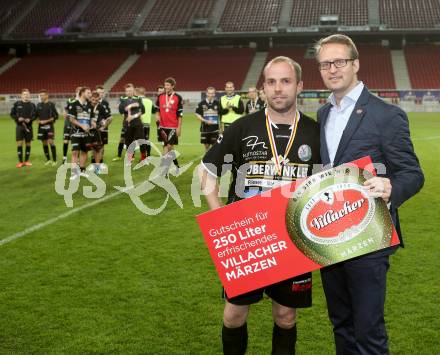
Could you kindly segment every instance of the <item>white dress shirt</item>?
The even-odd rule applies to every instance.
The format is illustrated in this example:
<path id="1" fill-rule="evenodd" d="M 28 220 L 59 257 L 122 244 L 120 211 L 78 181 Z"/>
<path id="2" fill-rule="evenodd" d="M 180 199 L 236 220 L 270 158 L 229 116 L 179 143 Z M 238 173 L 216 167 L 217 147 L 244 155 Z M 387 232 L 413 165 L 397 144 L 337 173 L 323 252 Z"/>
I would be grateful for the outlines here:
<path id="1" fill-rule="evenodd" d="M 329 96 L 328 100 L 332 105 L 325 126 L 325 135 L 331 166 L 333 166 L 335 157 L 343 132 L 348 122 L 355 105 L 361 94 L 364 88 L 363 82 L 359 82 L 353 89 L 342 98 L 338 106 L 333 93 Z"/>

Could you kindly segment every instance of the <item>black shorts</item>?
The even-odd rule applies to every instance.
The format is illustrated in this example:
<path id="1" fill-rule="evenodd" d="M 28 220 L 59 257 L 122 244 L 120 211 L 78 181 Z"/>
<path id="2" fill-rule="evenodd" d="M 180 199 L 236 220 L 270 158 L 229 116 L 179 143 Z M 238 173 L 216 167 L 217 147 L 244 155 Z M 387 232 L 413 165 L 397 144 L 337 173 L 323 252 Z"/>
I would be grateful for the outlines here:
<path id="1" fill-rule="evenodd" d="M 144 138 L 145 140 L 149 140 L 150 130 L 150 125 L 145 125 L 145 123 L 143 127 L 144 133 Z"/>
<path id="2" fill-rule="evenodd" d="M 178 145 L 178 137 L 175 128 L 159 128 L 158 133 L 158 139 L 159 141 L 164 143 L 164 145 Z"/>
<path id="3" fill-rule="evenodd" d="M 31 142 L 33 139 L 33 132 L 32 127 L 25 126 L 25 125 L 20 124 L 16 126 L 16 141 L 20 141 L 25 140 L 25 142 Z"/>
<path id="4" fill-rule="evenodd" d="M 78 151 L 87 152 L 92 149 L 93 145 L 92 138 L 90 135 L 78 136 L 71 135 L 71 139 L 72 151 Z"/>
<path id="5" fill-rule="evenodd" d="M 142 124 L 139 122 L 133 121 L 126 127 L 125 136 L 125 144 L 128 148 L 135 141 L 142 139 L 144 139 L 144 128 Z M 143 146 L 142 146 L 141 147 L 142 152 L 144 148 Z"/>
<path id="6" fill-rule="evenodd" d="M 259 302 L 263 297 L 264 292 L 265 294 L 278 303 L 286 307 L 295 308 L 304 308 L 311 307 L 312 303 L 312 273 L 308 273 L 298 276 L 248 293 L 229 299 L 225 293 L 224 295 L 229 302 L 236 305 L 248 305 Z"/>
<path id="7" fill-rule="evenodd" d="M 42 140 L 42 141 L 50 139 L 54 139 L 54 129 L 53 125 L 52 125 L 47 128 L 43 128 L 43 126 L 39 126 L 38 131 L 38 140 Z"/>
<path id="8" fill-rule="evenodd" d="M 219 136 L 219 126 L 217 125 L 202 125 L 201 128 L 201 137 L 200 142 L 203 144 L 215 144 Z"/>
<path id="9" fill-rule="evenodd" d="M 64 124 L 63 139 L 66 140 L 70 140 L 70 139 L 72 132 L 72 127 L 71 123 L 69 119 L 65 119 Z"/>
<path id="10" fill-rule="evenodd" d="M 103 145 L 102 136 L 102 132 L 95 129 L 90 131 L 90 139 L 91 149 L 92 147 L 95 151 L 99 151 L 102 147 Z"/>
<path id="11" fill-rule="evenodd" d="M 108 130 L 104 130 L 106 131 L 100 131 L 101 139 L 103 145 L 107 145 L 108 143 Z"/>
<path id="12" fill-rule="evenodd" d="M 125 121 L 124 121 L 121 128 L 120 138 L 123 139 L 125 139 L 126 128 Z"/>

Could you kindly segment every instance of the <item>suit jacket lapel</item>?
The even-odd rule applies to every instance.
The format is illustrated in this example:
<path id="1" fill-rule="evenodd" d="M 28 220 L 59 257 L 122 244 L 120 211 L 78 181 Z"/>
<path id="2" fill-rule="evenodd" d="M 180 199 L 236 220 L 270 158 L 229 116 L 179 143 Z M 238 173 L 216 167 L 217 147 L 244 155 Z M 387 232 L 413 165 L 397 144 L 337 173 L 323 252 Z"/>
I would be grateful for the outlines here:
<path id="1" fill-rule="evenodd" d="M 369 99 L 370 93 L 365 86 L 360 96 L 357 101 L 348 122 L 346 127 L 343 132 L 335 157 L 334 161 L 333 166 L 336 166 L 340 164 L 340 160 L 343 154 L 349 143 L 351 138 L 358 128 L 361 122 L 362 118 L 366 112 L 366 105 Z"/>
<path id="2" fill-rule="evenodd" d="M 327 106 L 323 108 L 322 115 L 321 114 L 319 118 L 320 128 L 320 152 L 322 163 L 324 166 L 329 164 L 330 160 L 328 150 L 326 139 L 325 130 L 325 126 L 328 116 L 330 110 L 332 106 L 331 104 L 327 104 Z"/>

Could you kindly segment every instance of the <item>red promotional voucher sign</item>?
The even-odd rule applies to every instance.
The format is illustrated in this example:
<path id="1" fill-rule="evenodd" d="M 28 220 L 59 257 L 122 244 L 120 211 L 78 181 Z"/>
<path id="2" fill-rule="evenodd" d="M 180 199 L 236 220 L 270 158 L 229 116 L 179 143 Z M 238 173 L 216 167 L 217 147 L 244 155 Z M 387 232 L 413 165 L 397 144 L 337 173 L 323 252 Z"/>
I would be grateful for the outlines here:
<path id="1" fill-rule="evenodd" d="M 399 240 L 385 202 L 381 199 L 369 197 L 363 186 L 363 182 L 374 175 L 374 170 L 370 157 L 362 159 L 313 175 L 299 182 L 293 182 L 252 197 L 197 216 L 197 220 L 221 281 L 229 297 L 233 297 L 308 272 L 342 261 L 398 244 Z"/>

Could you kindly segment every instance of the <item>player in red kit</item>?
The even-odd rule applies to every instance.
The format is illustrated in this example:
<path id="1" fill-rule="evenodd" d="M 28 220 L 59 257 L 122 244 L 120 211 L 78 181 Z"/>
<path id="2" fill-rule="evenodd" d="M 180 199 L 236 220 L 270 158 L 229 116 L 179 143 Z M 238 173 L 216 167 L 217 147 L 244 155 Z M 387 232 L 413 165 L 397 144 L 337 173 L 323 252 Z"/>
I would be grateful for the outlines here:
<path id="1" fill-rule="evenodd" d="M 164 80 L 164 92 L 158 96 L 156 103 L 156 118 L 159 128 L 159 141 L 162 141 L 164 145 L 163 153 L 164 157 L 173 157 L 173 161 L 176 167 L 176 171 L 179 172 L 179 165 L 176 157 L 173 151 L 175 145 L 178 145 L 178 138 L 181 134 L 181 129 L 183 113 L 183 101 L 181 96 L 174 91 L 176 84 L 175 79 L 170 77 Z"/>

